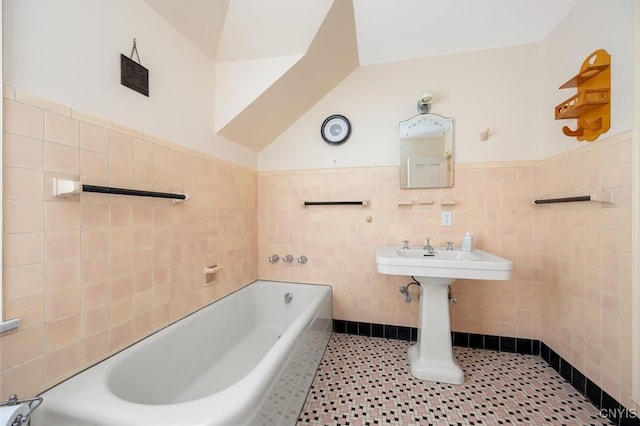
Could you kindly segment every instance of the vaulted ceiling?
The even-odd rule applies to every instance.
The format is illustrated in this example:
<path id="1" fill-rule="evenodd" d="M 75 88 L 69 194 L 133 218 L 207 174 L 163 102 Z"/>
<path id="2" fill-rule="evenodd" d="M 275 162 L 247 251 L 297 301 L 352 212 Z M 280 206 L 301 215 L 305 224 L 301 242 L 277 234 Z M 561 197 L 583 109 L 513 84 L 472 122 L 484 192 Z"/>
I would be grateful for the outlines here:
<path id="1" fill-rule="evenodd" d="M 272 0 L 146 0 L 151 7 L 214 61 L 216 77 L 216 132 L 256 152 L 264 148 L 357 67 L 382 63 L 530 43 L 541 42 L 579 0 Z"/>

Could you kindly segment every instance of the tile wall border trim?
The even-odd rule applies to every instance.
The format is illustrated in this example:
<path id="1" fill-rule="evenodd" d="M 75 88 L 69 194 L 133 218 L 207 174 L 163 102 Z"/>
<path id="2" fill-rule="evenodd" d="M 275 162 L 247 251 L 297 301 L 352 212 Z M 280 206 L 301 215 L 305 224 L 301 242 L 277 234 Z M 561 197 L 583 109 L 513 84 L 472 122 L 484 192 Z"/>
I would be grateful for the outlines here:
<path id="1" fill-rule="evenodd" d="M 452 342 L 454 346 L 539 356 L 552 368 L 557 372 L 581 394 L 587 398 L 600 412 L 610 420 L 612 425 L 625 426 L 640 426 L 640 413 L 628 409 L 596 384 L 566 360 L 540 340 L 522 338 L 498 336 L 452 331 Z M 412 342 L 417 340 L 417 327 L 411 327 L 333 319 L 333 332 L 337 333 L 408 341 Z"/>

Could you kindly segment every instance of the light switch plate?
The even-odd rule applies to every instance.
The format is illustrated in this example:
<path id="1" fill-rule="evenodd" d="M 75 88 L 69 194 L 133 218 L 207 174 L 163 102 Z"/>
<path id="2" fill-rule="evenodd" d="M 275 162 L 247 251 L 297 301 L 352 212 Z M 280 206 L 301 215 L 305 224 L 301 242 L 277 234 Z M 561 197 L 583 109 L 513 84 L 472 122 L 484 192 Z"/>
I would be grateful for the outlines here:
<path id="1" fill-rule="evenodd" d="M 442 225 L 445 226 L 451 226 L 452 224 L 452 213 L 449 211 L 446 211 L 442 212 Z"/>

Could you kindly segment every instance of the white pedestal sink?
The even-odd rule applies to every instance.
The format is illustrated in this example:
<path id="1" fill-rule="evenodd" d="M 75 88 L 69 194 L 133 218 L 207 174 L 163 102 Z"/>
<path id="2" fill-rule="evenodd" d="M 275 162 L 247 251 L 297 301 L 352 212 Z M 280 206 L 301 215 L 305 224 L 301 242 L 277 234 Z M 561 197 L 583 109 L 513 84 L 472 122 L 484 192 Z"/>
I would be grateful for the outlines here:
<path id="1" fill-rule="evenodd" d="M 458 279 L 510 280 L 513 266 L 512 262 L 481 250 L 467 251 L 436 249 L 433 255 L 423 249 L 404 249 L 399 246 L 383 246 L 376 249 L 376 259 L 378 272 L 386 274 L 412 276 L 420 283 L 420 312 L 418 338 L 416 344 L 411 346 L 408 351 L 408 359 L 412 375 L 420 379 L 461 385 L 464 381 L 464 373 L 453 356 L 449 314 L 448 286 Z"/>

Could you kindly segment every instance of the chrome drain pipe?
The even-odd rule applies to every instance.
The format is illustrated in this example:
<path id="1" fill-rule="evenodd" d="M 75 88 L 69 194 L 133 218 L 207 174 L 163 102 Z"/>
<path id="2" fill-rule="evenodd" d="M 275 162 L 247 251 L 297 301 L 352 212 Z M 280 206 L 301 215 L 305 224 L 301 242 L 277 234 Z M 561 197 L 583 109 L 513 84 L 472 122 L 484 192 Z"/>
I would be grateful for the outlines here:
<path id="1" fill-rule="evenodd" d="M 418 285 L 420 284 L 416 282 L 412 282 L 405 286 L 400 287 L 400 293 L 404 295 L 404 299 L 406 303 L 411 303 L 412 299 L 409 293 L 409 287 L 412 285 Z"/>
<path id="2" fill-rule="evenodd" d="M 457 299 L 453 296 L 451 284 L 448 287 L 448 300 L 451 305 L 456 305 L 457 303 Z"/>

